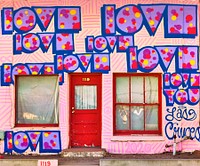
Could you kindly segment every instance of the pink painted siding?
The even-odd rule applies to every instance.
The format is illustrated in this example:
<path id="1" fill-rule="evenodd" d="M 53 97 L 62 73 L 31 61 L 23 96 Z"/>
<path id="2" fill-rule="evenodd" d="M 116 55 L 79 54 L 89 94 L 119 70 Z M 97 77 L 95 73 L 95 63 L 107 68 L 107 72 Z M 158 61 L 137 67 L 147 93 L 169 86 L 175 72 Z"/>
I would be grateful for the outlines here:
<path id="1" fill-rule="evenodd" d="M 102 92 L 103 96 L 102 101 L 102 148 L 105 148 L 108 152 L 115 153 L 121 153 L 125 154 L 130 153 L 159 153 L 170 150 L 165 148 L 165 144 L 172 144 L 172 142 L 167 139 L 164 132 L 164 128 L 166 124 L 165 117 L 166 113 L 165 106 L 166 108 L 165 98 L 163 97 L 162 121 L 163 135 L 161 136 L 144 136 L 140 135 L 136 136 L 113 136 L 113 120 L 112 81 L 112 72 L 127 72 L 126 55 L 125 53 L 117 53 L 115 52 L 111 54 L 111 70 L 109 74 L 103 74 Z M 117 8 L 127 4 L 140 4 L 144 3 L 144 0 L 97 0 L 18 0 L 5 0 L 0 2 L 0 8 L 7 7 L 13 7 L 16 9 L 26 6 L 81 6 L 82 26 L 82 31 L 75 35 L 75 52 L 80 53 L 85 51 L 85 37 L 88 35 L 92 35 L 97 36 L 101 34 L 101 26 L 100 9 L 105 4 L 116 4 Z M 52 45 L 47 53 L 42 53 L 41 49 L 31 54 L 13 55 L 12 36 L 10 35 L 0 35 L 0 66 L 4 63 L 25 63 L 53 62 Z M 136 45 L 140 48 L 145 46 L 164 45 L 182 45 L 186 44 L 195 45 L 199 45 L 199 38 L 197 37 L 194 39 L 164 38 L 164 32 L 163 21 L 162 21 L 154 37 L 150 37 L 145 27 L 144 27 L 134 36 Z M 14 124 L 14 104 L 15 100 L 14 95 L 14 86 L 10 86 L 4 87 L 0 86 L 0 130 L 11 130 L 15 131 L 22 130 L 29 130 L 26 128 L 13 128 Z M 69 83 L 68 76 L 65 72 L 65 82 L 60 88 L 60 127 L 55 129 L 61 131 L 62 149 L 68 148 L 69 138 Z M 194 141 L 186 141 L 178 145 L 178 149 L 184 151 L 191 151 L 200 149 L 200 142 Z M 179 4 L 199 4 L 199 0 L 168 0 L 167 3 Z M 196 127 L 199 126 L 199 117 L 193 122 L 182 122 L 181 126 L 192 126 Z M 160 0 L 146 0 L 144 4 L 153 3 L 166 3 L 166 1 Z M 51 23 L 47 31 L 54 31 L 53 23 Z M 191 107 L 197 111 L 197 115 L 199 115 L 199 105 Z M 174 63 L 172 63 L 170 67 L 169 71 L 174 72 Z M 162 71 L 159 66 L 152 72 L 157 72 Z M 34 32 L 40 32 L 39 27 L 35 27 Z M 36 130 L 39 128 L 31 128 L 31 130 Z M 4 148 L 0 148 L 0 152 L 2 152 Z"/>

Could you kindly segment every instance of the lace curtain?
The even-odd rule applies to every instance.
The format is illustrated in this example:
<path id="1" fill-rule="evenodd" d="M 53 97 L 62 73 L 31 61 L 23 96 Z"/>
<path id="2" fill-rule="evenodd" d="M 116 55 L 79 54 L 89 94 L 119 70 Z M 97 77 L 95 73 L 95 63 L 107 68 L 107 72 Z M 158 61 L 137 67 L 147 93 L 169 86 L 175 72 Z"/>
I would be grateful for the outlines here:
<path id="1" fill-rule="evenodd" d="M 75 108 L 78 109 L 96 109 L 97 107 L 97 87 L 95 86 L 75 86 Z"/>

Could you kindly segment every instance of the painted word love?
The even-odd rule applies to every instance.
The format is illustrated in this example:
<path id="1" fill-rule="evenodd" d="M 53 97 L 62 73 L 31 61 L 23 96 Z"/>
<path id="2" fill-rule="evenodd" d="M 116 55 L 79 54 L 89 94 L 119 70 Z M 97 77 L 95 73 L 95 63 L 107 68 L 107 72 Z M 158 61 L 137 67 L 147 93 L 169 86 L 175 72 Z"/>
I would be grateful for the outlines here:
<path id="1" fill-rule="evenodd" d="M 60 131 L 19 131 L 14 133 L 13 131 L 6 131 L 5 136 L 4 152 L 11 153 L 12 153 L 13 150 L 18 153 L 24 153 L 29 147 L 31 151 L 36 151 L 39 143 L 39 152 L 42 153 L 57 153 L 61 152 L 61 142 Z"/>

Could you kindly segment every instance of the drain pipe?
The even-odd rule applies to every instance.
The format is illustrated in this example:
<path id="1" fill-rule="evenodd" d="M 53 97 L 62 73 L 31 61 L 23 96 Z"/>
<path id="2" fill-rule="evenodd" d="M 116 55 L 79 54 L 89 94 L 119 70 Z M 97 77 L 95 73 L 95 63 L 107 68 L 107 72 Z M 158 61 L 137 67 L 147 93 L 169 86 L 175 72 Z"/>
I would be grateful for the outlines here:
<path id="1" fill-rule="evenodd" d="M 173 139 L 174 139 L 173 148 L 173 155 L 176 155 L 176 137 L 177 139 L 176 134 L 174 134 Z"/>

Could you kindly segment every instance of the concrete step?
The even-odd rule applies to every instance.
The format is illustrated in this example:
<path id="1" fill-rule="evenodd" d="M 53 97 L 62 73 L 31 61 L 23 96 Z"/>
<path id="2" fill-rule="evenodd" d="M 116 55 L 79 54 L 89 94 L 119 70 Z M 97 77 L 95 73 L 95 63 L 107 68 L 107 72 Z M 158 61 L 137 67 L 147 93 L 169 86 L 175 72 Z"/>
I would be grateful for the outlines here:
<path id="1" fill-rule="evenodd" d="M 100 162 L 100 166 L 123 166 L 121 165 L 126 166 L 190 166 L 199 166 L 200 164 L 200 160 L 198 159 L 165 159 L 161 159 L 157 158 L 159 159 L 101 159 Z"/>
<path id="2" fill-rule="evenodd" d="M 107 154 L 105 150 L 100 148 L 71 148 L 69 149 L 64 149 L 61 154 L 63 158 L 64 157 L 97 157 L 101 158 L 105 156 L 107 155 L 105 154 Z"/>
<path id="3" fill-rule="evenodd" d="M 80 161 L 73 161 L 75 162 L 71 161 L 67 161 L 63 163 L 59 163 L 59 166 L 99 166 L 99 161 L 84 161 L 78 162 Z"/>

